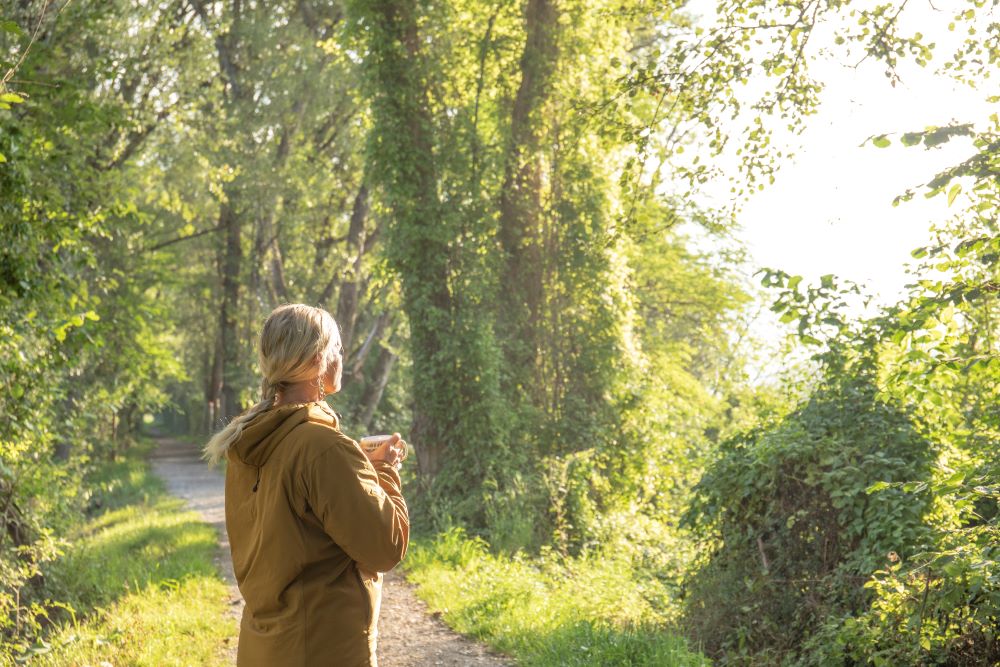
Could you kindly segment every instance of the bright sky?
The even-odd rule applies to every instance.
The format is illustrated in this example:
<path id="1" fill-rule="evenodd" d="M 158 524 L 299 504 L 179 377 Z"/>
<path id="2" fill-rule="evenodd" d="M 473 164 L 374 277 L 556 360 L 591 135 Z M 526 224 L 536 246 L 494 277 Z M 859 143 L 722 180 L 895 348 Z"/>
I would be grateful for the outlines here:
<path id="1" fill-rule="evenodd" d="M 751 198 L 738 218 L 755 265 L 775 267 L 813 280 L 828 272 L 867 285 L 883 304 L 893 302 L 904 293 L 906 263 L 911 250 L 927 242 L 929 225 L 950 215 L 944 196 L 928 200 L 921 196 L 893 208 L 892 199 L 906 189 L 925 183 L 938 172 L 972 154 L 969 141 L 953 141 L 933 150 L 903 147 L 897 142 L 885 149 L 860 145 L 870 136 L 890 132 L 912 131 L 956 121 L 980 121 L 990 115 L 982 94 L 925 70 L 910 68 L 902 83 L 892 88 L 879 67 L 848 68 L 833 62 L 817 62 L 813 72 L 826 84 L 821 112 L 809 119 L 807 132 L 795 140 L 802 144 L 793 163 L 783 166 L 774 184 Z"/>
<path id="2" fill-rule="evenodd" d="M 954 140 L 930 151 L 920 147 L 905 148 L 895 139 L 891 147 L 861 146 L 870 136 L 920 130 L 957 121 L 983 124 L 998 107 L 984 101 L 989 91 L 962 86 L 935 72 L 952 53 L 964 34 L 946 31 L 954 6 L 945 1 L 941 12 L 928 3 L 918 3 L 906 11 L 910 22 L 903 30 L 922 32 L 939 45 L 929 66 L 923 69 L 911 62 L 900 63 L 901 82 L 893 88 L 885 76 L 885 65 L 872 61 L 855 68 L 829 58 L 811 61 L 810 72 L 825 85 L 819 112 L 807 119 L 807 130 L 799 137 L 777 134 L 774 143 L 782 149 L 793 149 L 797 157 L 783 165 L 774 183 L 745 202 L 739 216 L 740 237 L 748 247 L 752 270 L 763 267 L 780 269 L 814 283 L 825 273 L 864 284 L 868 293 L 876 297 L 874 305 L 894 303 L 904 296 L 911 250 L 927 243 L 931 223 L 944 221 L 952 215 L 944 195 L 927 200 L 919 187 L 942 170 L 968 157 L 974 152 L 968 139 Z M 753 323 L 755 337 L 775 343 L 789 330 L 769 315 Z M 843 51 L 833 45 L 830 28 L 814 33 L 814 47 L 825 46 L 843 58 Z M 729 200 L 729 183 L 719 183 L 717 192 L 709 191 L 710 203 L 722 205 Z M 699 14 L 710 17 L 714 6 L 706 0 L 694 0 L 690 6 Z M 893 208 L 892 199 L 912 187 L 919 195 Z M 760 359 L 761 370 L 768 375 L 775 360 Z"/>
<path id="3" fill-rule="evenodd" d="M 745 203 L 738 219 L 755 268 L 763 266 L 777 268 L 814 280 L 827 272 L 866 285 L 881 303 L 893 303 L 905 293 L 905 266 L 913 249 L 926 243 L 930 224 L 950 216 L 945 196 L 928 200 L 921 196 L 894 208 L 891 201 L 908 188 L 914 188 L 973 153 L 969 140 L 954 140 L 934 150 L 902 147 L 898 142 L 884 149 L 860 145 L 873 135 L 919 130 L 956 121 L 983 123 L 998 106 L 986 103 L 987 90 L 975 91 L 935 72 L 966 36 L 963 30 L 946 30 L 955 8 L 952 2 L 945 0 L 936 7 L 928 3 L 916 3 L 902 14 L 901 33 L 921 32 L 938 45 L 930 65 L 924 69 L 905 59 L 899 64 L 902 81 L 893 88 L 884 74 L 885 66 L 872 58 L 858 67 L 847 66 L 843 48 L 833 46 L 833 25 L 825 22 L 814 31 L 809 49 L 814 53 L 828 49 L 841 60 L 817 58 L 810 62 L 810 73 L 827 87 L 822 91 L 820 112 L 807 119 L 807 130 L 798 137 L 777 133 L 774 143 L 782 149 L 793 149 L 797 157 L 784 164 L 774 183 Z M 709 0 L 692 0 L 688 7 L 705 27 L 713 23 L 714 3 Z M 717 191 L 708 188 L 709 205 L 725 206 L 730 199 L 728 182 L 719 182 Z M 730 132 L 738 135 L 742 125 L 734 125 Z"/>

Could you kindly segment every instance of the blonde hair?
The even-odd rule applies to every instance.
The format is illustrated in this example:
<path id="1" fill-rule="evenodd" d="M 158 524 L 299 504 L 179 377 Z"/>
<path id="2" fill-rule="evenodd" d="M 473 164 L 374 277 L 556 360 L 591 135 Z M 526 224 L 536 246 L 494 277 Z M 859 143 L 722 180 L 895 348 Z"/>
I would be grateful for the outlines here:
<path id="1" fill-rule="evenodd" d="M 288 384 L 318 378 L 321 392 L 323 384 L 322 378 L 332 364 L 340 364 L 341 340 L 339 330 L 334 318 L 325 310 L 302 304 L 286 304 L 273 310 L 264 323 L 259 337 L 258 360 L 262 376 L 260 401 L 228 424 L 211 438 L 204 448 L 204 458 L 214 465 L 224 457 L 229 448 L 241 435 L 245 424 L 274 405 L 276 394 Z"/>

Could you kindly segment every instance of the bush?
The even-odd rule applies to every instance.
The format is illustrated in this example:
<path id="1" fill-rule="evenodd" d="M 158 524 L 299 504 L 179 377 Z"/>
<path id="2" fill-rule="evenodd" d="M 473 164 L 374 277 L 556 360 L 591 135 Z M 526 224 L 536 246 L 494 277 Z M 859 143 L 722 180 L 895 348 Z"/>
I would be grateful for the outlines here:
<path id="1" fill-rule="evenodd" d="M 972 520 L 959 527 L 940 526 L 935 532 L 932 548 L 906 561 L 900 559 L 877 571 L 866 584 L 873 596 L 870 608 L 857 615 L 841 619 L 830 619 L 821 632 L 810 642 L 812 652 L 825 654 L 840 661 L 883 666 L 906 664 L 968 666 L 1000 664 L 1000 535 L 995 513 L 1000 488 L 986 483 L 996 479 L 996 472 L 988 470 L 966 479 L 961 471 L 929 485 L 931 492 L 959 510 L 969 509 Z M 905 490 L 913 485 L 900 485 Z"/>
<path id="2" fill-rule="evenodd" d="M 915 430 L 907 413 L 877 397 L 873 382 L 862 373 L 855 377 L 837 376 L 816 391 L 812 397 L 779 424 L 727 440 L 697 486 L 684 523 L 706 538 L 709 553 L 706 563 L 687 581 L 686 620 L 692 636 L 717 658 L 773 664 L 793 658 L 805 640 L 828 620 L 864 611 L 872 596 L 865 583 L 873 572 L 887 565 L 889 558 L 908 557 L 929 542 L 930 533 L 924 519 L 932 501 L 929 492 L 907 494 L 901 489 L 889 488 L 875 495 L 865 491 L 876 482 L 924 479 L 929 473 L 933 449 Z"/>

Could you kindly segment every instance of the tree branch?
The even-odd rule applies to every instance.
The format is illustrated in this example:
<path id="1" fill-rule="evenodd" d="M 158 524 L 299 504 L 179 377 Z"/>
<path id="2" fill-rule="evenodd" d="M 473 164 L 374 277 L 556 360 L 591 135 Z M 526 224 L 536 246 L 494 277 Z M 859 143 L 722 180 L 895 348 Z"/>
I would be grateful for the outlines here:
<path id="1" fill-rule="evenodd" d="M 154 251 L 185 241 L 211 233 L 221 231 L 224 227 L 221 225 L 200 231 L 189 235 L 176 238 L 156 244 L 147 248 L 143 248 L 136 252 L 137 254 L 141 254 Z"/>

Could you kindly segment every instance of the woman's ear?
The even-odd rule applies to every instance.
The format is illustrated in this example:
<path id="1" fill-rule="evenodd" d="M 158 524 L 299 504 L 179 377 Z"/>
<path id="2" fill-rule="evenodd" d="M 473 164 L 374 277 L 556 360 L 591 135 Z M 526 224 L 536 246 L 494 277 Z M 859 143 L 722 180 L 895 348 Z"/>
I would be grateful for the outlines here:
<path id="1" fill-rule="evenodd" d="M 338 353 L 330 359 L 324 377 L 324 382 L 326 383 L 325 390 L 329 393 L 336 393 L 340 391 L 342 383 L 342 366 L 343 362 L 342 355 Z"/>

